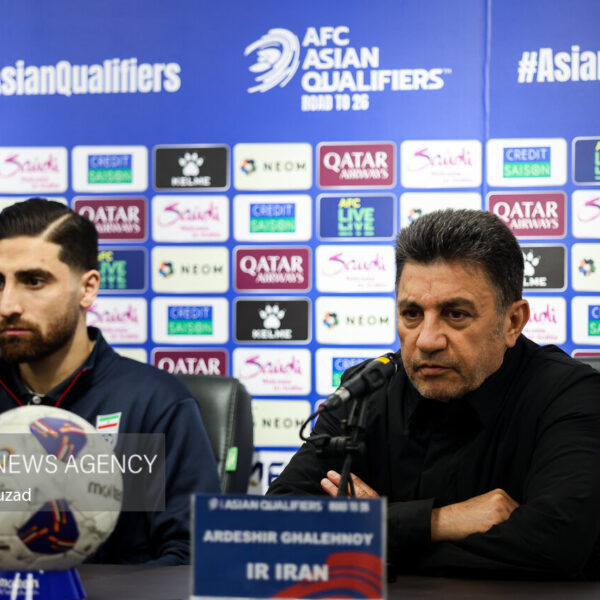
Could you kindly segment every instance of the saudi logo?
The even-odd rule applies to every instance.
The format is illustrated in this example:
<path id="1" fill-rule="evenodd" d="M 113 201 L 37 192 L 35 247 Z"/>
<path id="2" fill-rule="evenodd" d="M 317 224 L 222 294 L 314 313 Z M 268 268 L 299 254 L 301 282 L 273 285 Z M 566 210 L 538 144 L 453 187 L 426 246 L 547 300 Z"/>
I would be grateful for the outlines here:
<path id="1" fill-rule="evenodd" d="M 256 63 L 249 67 L 250 72 L 257 74 L 255 78 L 257 85 L 247 89 L 249 93 L 259 92 L 263 93 L 277 86 L 284 87 L 297 71 L 299 64 L 300 44 L 297 36 L 288 30 L 280 28 L 275 28 L 270 30 L 258 40 L 247 46 L 244 51 L 244 57 L 256 52 Z"/>
<path id="2" fill-rule="evenodd" d="M 585 259 L 585 258 L 580 261 L 578 268 L 579 271 L 585 278 L 595 272 L 596 268 L 593 259 Z"/>

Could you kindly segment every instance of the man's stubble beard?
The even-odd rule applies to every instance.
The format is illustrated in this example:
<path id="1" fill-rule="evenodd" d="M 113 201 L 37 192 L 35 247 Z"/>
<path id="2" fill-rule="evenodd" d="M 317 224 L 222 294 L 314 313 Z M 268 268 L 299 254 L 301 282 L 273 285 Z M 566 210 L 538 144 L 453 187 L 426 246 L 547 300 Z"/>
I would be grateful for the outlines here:
<path id="1" fill-rule="evenodd" d="M 12 337 L 0 336 L 0 349 L 1 357 L 7 362 L 13 364 L 34 362 L 45 358 L 68 345 L 74 337 L 78 322 L 79 315 L 77 310 L 69 310 L 48 324 L 48 333 L 44 336 L 38 327 L 25 321 L 10 318 L 2 321 L 0 328 L 4 329 L 6 326 L 21 327 L 30 331 L 28 335 L 11 338 Z"/>

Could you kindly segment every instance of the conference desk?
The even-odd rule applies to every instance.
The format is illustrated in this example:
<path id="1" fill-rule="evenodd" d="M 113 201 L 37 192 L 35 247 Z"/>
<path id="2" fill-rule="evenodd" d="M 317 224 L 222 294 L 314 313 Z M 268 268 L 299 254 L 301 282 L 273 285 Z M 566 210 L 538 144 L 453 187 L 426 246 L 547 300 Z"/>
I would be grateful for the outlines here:
<path id="1" fill-rule="evenodd" d="M 414 599 L 441 600 L 466 600 L 480 598 L 495 600 L 511 598 L 525 599 L 590 600 L 600 598 L 600 583 L 537 582 L 473 580 L 409 576 L 399 578 L 388 586 L 388 600 L 410 600 Z M 166 567 L 158 567 L 111 565 L 81 565 L 79 572 L 89 600 L 188 600 L 191 587 L 191 570 L 189 566 Z"/>

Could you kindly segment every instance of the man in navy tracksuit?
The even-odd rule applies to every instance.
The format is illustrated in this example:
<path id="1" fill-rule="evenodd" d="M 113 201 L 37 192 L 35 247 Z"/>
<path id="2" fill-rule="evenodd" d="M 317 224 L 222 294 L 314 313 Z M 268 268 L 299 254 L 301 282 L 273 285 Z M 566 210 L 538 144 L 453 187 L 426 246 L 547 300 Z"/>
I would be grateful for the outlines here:
<path id="1" fill-rule="evenodd" d="M 147 563 L 173 565 L 189 562 L 190 494 L 197 492 L 219 492 L 219 482 L 214 457 L 195 401 L 188 390 L 173 376 L 156 368 L 122 357 L 112 350 L 97 329 L 86 327 L 85 317 L 99 290 L 100 276 L 97 269 L 97 233 L 92 223 L 59 203 L 38 199 L 33 199 L 10 206 L 0 213 L 0 406 L 0 412 L 28 404 L 56 406 L 78 414 L 97 427 L 108 418 L 112 432 L 165 434 L 165 510 L 152 512 L 122 512 L 113 533 L 91 558 L 94 562 L 117 563 Z"/>

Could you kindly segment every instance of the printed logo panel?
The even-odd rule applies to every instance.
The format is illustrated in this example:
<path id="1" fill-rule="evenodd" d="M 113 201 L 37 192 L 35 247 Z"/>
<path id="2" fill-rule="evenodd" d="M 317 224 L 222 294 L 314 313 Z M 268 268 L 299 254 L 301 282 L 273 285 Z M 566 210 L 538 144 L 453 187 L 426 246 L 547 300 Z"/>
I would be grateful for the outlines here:
<path id="1" fill-rule="evenodd" d="M 66 191 L 68 186 L 68 153 L 66 148 L 62 147 L 0 147 L 0 193 L 23 193 L 27 194 L 62 193 Z"/>
<path id="2" fill-rule="evenodd" d="M 109 344 L 141 344 L 147 341 L 147 303 L 145 299 L 133 297 L 120 297 L 116 298 L 98 297 L 87 311 L 86 325 L 98 327 Z"/>
<path id="3" fill-rule="evenodd" d="M 196 145 L 192 146 L 158 146 L 154 148 L 154 187 L 158 190 L 168 190 L 181 191 L 192 190 L 196 191 L 205 190 L 226 190 L 229 186 L 229 148 L 225 145 Z"/>
<path id="4" fill-rule="evenodd" d="M 393 292 L 395 288 L 395 252 L 393 246 L 371 245 L 322 245 L 317 247 L 316 254 L 316 281 L 317 289 L 322 292 L 354 292 L 373 293 Z"/>
<path id="5" fill-rule="evenodd" d="M 376 241 L 393 239 L 397 232 L 396 223 L 396 198 L 392 195 L 377 195 L 363 194 L 357 195 L 323 194 L 318 197 L 318 212 L 319 216 L 318 231 L 318 237 L 322 240 L 353 241 Z"/>
<path id="6" fill-rule="evenodd" d="M 516 237 L 527 238 L 539 237 L 550 238 L 564 237 L 566 233 L 566 198 L 563 192 L 533 193 L 489 193 L 488 198 L 488 210 L 499 217 L 512 231 Z"/>
<path id="7" fill-rule="evenodd" d="M 423 215 L 434 211 L 446 209 L 470 209 L 481 210 L 482 206 L 482 199 L 480 193 L 468 192 L 463 193 L 443 192 L 407 192 L 400 195 L 400 215 L 401 227 L 405 227 Z"/>
<path id="8" fill-rule="evenodd" d="M 99 193 L 126 192 L 141 192 L 146 190 L 148 186 L 148 153 L 145 146 L 75 146 L 72 151 L 72 187 L 75 192 L 95 192 Z"/>
<path id="9" fill-rule="evenodd" d="M 254 452 L 252 462 L 252 469 L 247 493 L 250 495 L 264 495 L 271 484 L 281 473 L 296 451 L 279 451 L 261 450 Z"/>
<path id="10" fill-rule="evenodd" d="M 571 302 L 572 326 L 572 338 L 575 343 L 587 345 L 600 346 L 600 296 L 575 296 Z"/>
<path id="11" fill-rule="evenodd" d="M 583 137 L 573 139 L 573 182 L 579 185 L 600 185 L 600 138 Z"/>
<path id="12" fill-rule="evenodd" d="M 157 297 L 152 300 L 152 335 L 154 342 L 159 343 L 202 345 L 208 343 L 222 344 L 228 341 L 229 306 L 227 299 L 196 296 L 192 297 Z"/>
<path id="13" fill-rule="evenodd" d="M 310 302 L 306 299 L 262 298 L 258 300 L 236 299 L 235 304 L 235 341 L 259 343 L 282 343 L 307 342 L 310 338 Z"/>
<path id="14" fill-rule="evenodd" d="M 161 293 L 187 293 L 191 292 L 206 293 L 215 293 L 228 291 L 229 285 L 229 251 L 226 247 L 218 246 L 187 247 L 177 246 L 155 246 L 152 250 L 152 285 L 153 291 Z"/>
<path id="15" fill-rule="evenodd" d="M 528 338 L 541 345 L 550 344 L 563 344 L 566 340 L 566 302 L 564 298 L 560 297 L 527 297 L 530 307 L 530 318 L 523 331 Z"/>
<path id="16" fill-rule="evenodd" d="M 571 262 L 572 286 L 575 291 L 600 292 L 600 243 L 592 244 L 583 244 L 577 243 L 572 245 L 571 250 Z"/>
<path id="17" fill-rule="evenodd" d="M 575 190 L 572 195 L 572 226 L 574 238 L 600 238 L 600 190 Z"/>
<path id="18" fill-rule="evenodd" d="M 482 149 L 481 142 L 477 140 L 409 140 L 402 142 L 400 152 L 401 178 L 402 186 L 406 188 L 459 188 L 480 187 L 482 179 Z"/>
<path id="19" fill-rule="evenodd" d="M 299 431 L 302 425 L 311 414 L 311 403 L 305 400 L 260 400 L 252 399 L 252 405 L 254 444 L 258 447 L 297 447 L 303 443 L 299 436 Z"/>
<path id="20" fill-rule="evenodd" d="M 147 254 L 145 248 L 124 248 L 103 246 L 99 249 L 98 258 L 100 277 L 100 293 L 146 292 L 147 287 Z"/>
<path id="21" fill-rule="evenodd" d="M 227 196 L 212 195 L 208 196 L 186 195 L 187 196 L 160 195 L 152 197 L 152 238 L 157 242 L 219 242 L 226 241 L 229 237 L 229 200 Z"/>
<path id="22" fill-rule="evenodd" d="M 255 195 L 237 195 L 234 199 L 234 234 L 236 239 L 242 241 L 272 242 L 289 241 L 305 241 L 311 238 L 312 200 L 309 195 Z"/>
<path id="23" fill-rule="evenodd" d="M 492 139 L 487 142 L 486 150 L 487 164 L 487 181 L 490 186 L 507 187 L 525 187 L 560 186 L 566 184 L 567 174 L 567 147 L 566 140 L 561 138 L 535 138 L 515 139 Z"/>
<path id="24" fill-rule="evenodd" d="M 581 359 L 590 358 L 594 359 L 596 358 L 600 359 L 600 349 L 594 350 L 596 349 L 574 349 L 572 353 L 572 357 Z"/>
<path id="25" fill-rule="evenodd" d="M 310 393 L 311 385 L 311 360 L 310 351 L 305 349 L 288 349 L 280 348 L 276 349 L 258 348 L 236 348 L 233 352 L 233 376 L 239 379 L 244 385 L 250 394 L 254 396 L 305 396 Z"/>
<path id="26" fill-rule="evenodd" d="M 524 263 L 524 272 L 523 287 L 527 292 L 536 291 L 561 291 L 565 289 L 566 285 L 566 247 L 559 245 L 521 245 Z"/>
<path id="27" fill-rule="evenodd" d="M 346 348 L 335 349 L 327 348 L 318 348 L 315 355 L 316 375 L 316 387 L 318 395 L 327 396 L 335 391 L 341 384 L 341 378 L 343 373 L 348 369 L 355 365 L 367 360 L 373 359 L 392 351 L 391 349 L 371 348 L 350 349 Z"/>
<path id="28" fill-rule="evenodd" d="M 99 242 L 106 241 L 118 242 L 129 241 L 145 241 L 147 236 L 147 202 L 145 198 L 120 198 L 116 197 L 100 198 L 78 197 L 73 200 L 73 210 L 91 220 L 97 229 Z"/>
<path id="29" fill-rule="evenodd" d="M 356 142 L 354 143 L 322 143 L 318 145 L 318 163 L 319 167 L 318 186 L 324 188 L 342 188 L 351 187 L 357 189 L 379 187 L 389 188 L 394 186 L 396 182 L 396 147 L 394 143 L 388 142 Z"/>
<path id="30" fill-rule="evenodd" d="M 308 291 L 311 286 L 311 252 L 309 247 L 237 247 L 234 251 L 235 277 L 234 286 L 237 291 Z"/>
<path id="31" fill-rule="evenodd" d="M 167 348 L 154 348 L 151 355 L 152 364 L 156 367 L 174 374 L 199 375 L 213 375 L 226 376 L 228 371 L 228 356 L 226 351 L 217 349 Z"/>
<path id="32" fill-rule="evenodd" d="M 318 343 L 327 344 L 393 344 L 396 338 L 395 317 L 395 302 L 393 298 L 383 297 L 344 297 L 320 296 L 315 303 L 316 335 Z"/>
<path id="33" fill-rule="evenodd" d="M 116 347 L 112 348 L 120 355 L 126 358 L 129 358 L 145 364 L 147 363 L 147 354 L 146 350 L 142 348 L 124 347 Z"/>
<path id="34" fill-rule="evenodd" d="M 242 143 L 234 145 L 234 186 L 240 190 L 308 190 L 312 185 L 312 148 L 310 144 L 304 143 Z"/>

